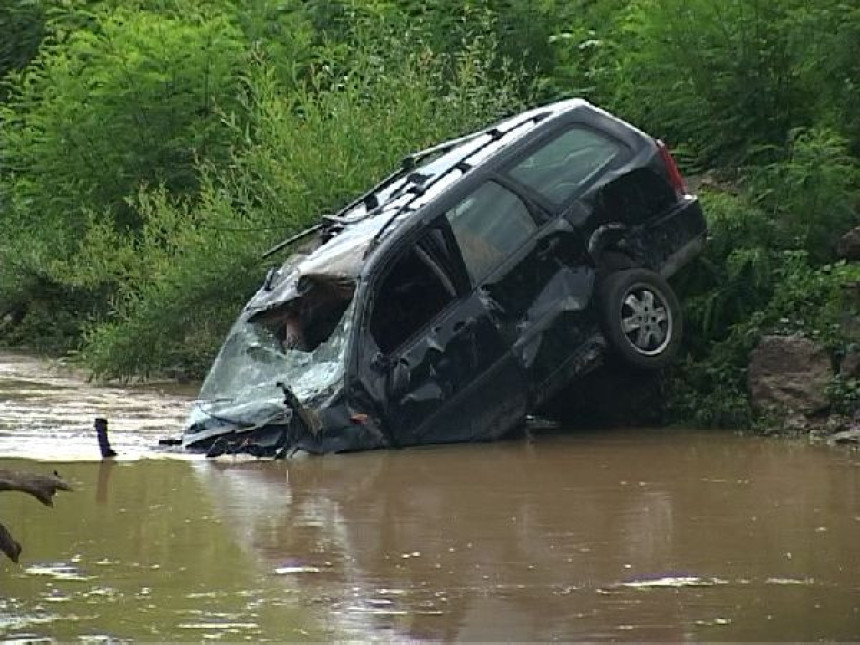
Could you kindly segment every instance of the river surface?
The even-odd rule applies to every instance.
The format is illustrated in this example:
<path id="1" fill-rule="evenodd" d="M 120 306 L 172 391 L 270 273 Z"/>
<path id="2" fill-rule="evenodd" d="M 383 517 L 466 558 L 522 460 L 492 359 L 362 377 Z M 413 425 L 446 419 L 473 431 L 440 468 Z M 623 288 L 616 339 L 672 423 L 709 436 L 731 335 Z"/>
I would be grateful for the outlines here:
<path id="1" fill-rule="evenodd" d="M 87 383 L 77 374 L 19 354 L 0 353 L 0 468 L 60 473 L 76 490 L 58 494 L 53 510 L 18 492 L 0 495 L 0 519 L 24 546 L 20 565 L 0 559 L 0 638 L 26 640 L 364 640 L 601 641 L 860 640 L 860 453 L 814 445 L 702 431 L 636 430 L 545 434 L 528 441 L 452 446 L 262 462 L 231 458 L 209 461 L 154 449 L 159 437 L 176 436 L 193 392 L 153 387 L 101 388 Z M 109 417 L 118 460 L 100 462 L 91 419 Z"/>

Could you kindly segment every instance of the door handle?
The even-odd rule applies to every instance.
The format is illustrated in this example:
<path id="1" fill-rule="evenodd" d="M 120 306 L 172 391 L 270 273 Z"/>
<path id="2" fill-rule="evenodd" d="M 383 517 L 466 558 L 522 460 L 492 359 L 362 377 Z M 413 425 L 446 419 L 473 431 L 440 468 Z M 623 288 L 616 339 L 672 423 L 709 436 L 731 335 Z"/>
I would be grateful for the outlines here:
<path id="1" fill-rule="evenodd" d="M 390 373 L 390 392 L 393 397 L 401 397 L 407 390 L 411 380 L 411 375 L 409 362 L 404 358 L 400 358 L 393 366 Z"/>
<path id="2" fill-rule="evenodd" d="M 537 253 L 538 257 L 543 260 L 555 253 L 556 250 L 560 244 L 560 241 L 558 237 L 553 237 L 543 240 L 540 244 Z"/>
<path id="3" fill-rule="evenodd" d="M 460 320 L 455 323 L 453 327 L 453 331 L 456 335 L 462 332 L 469 332 L 474 328 L 475 324 L 474 320 L 470 319 L 468 320 Z"/>

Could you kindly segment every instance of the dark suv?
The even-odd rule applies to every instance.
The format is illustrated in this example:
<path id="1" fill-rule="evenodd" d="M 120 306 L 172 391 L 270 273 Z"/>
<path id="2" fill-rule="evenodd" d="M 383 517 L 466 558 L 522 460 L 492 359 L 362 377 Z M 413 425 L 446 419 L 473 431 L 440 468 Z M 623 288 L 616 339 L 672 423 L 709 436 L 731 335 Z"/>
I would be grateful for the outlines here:
<path id="1" fill-rule="evenodd" d="M 305 250 L 272 272 L 242 312 L 210 370 L 184 431 L 183 446 L 216 454 L 232 452 L 283 456 L 298 448 L 316 453 L 432 443 L 496 439 L 521 426 L 526 416 L 599 364 L 607 350 L 638 368 L 660 368 L 672 361 L 683 329 L 679 304 L 666 279 L 701 251 L 707 229 L 698 201 L 690 194 L 667 148 L 658 140 L 582 100 L 569 100 L 526 112 L 487 129 L 409 156 L 394 174 L 336 214 L 323 217 L 318 225 L 276 246 L 269 254 L 301 242 Z"/>

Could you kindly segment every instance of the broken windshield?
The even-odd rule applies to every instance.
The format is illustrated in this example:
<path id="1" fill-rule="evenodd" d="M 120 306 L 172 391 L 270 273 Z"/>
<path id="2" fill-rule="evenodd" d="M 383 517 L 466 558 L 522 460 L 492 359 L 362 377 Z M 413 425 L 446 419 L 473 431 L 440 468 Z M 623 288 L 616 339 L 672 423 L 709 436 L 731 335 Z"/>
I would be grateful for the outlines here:
<path id="1" fill-rule="evenodd" d="M 278 384 L 282 383 L 289 387 L 303 406 L 333 394 L 342 382 L 354 307 L 351 303 L 346 309 L 329 336 L 309 351 L 284 341 L 271 326 L 260 322 L 251 322 L 253 311 L 245 311 L 233 327 L 201 389 L 199 400 L 193 405 L 187 428 L 193 428 L 201 422 L 214 420 L 248 429 L 288 419 L 284 404 L 284 394 Z"/>

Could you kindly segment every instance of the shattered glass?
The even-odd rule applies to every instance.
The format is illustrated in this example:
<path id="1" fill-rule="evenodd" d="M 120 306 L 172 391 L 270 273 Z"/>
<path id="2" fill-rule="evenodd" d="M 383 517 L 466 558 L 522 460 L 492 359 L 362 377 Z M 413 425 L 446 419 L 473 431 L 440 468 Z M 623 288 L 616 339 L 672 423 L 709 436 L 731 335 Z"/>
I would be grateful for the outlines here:
<path id="1" fill-rule="evenodd" d="M 277 383 L 286 384 L 302 404 L 307 405 L 331 395 L 342 385 L 350 333 L 355 305 L 352 301 L 328 339 L 309 352 L 284 347 L 268 327 L 263 324 L 248 322 L 252 312 L 244 312 L 232 329 L 201 389 L 199 398 L 193 406 L 187 424 L 190 429 L 198 426 L 201 430 L 186 437 L 186 443 L 198 441 L 223 432 L 222 424 L 236 426 L 240 430 L 248 430 L 281 421 L 288 422 L 291 416 L 284 404 L 284 395 Z"/>

